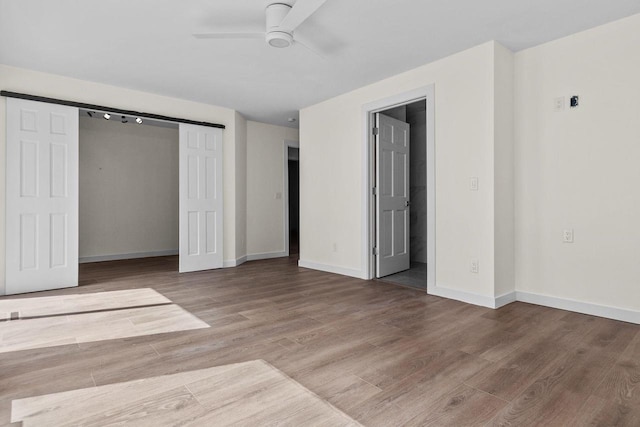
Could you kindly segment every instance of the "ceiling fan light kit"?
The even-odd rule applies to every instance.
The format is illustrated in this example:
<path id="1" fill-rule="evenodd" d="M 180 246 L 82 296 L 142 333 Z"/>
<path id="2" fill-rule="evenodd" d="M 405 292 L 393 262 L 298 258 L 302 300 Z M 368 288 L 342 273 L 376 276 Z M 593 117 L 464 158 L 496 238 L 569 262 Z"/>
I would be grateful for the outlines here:
<path id="1" fill-rule="evenodd" d="M 293 38 L 292 34 L 280 31 L 273 31 L 266 33 L 266 40 L 269 45 L 273 47 L 280 48 L 285 48 L 290 46 L 293 42 Z"/>

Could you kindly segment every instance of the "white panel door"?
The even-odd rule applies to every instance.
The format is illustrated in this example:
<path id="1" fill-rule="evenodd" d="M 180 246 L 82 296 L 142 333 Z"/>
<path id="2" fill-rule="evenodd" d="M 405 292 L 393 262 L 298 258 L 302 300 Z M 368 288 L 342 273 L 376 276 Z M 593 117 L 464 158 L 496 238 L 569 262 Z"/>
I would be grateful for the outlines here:
<path id="1" fill-rule="evenodd" d="M 410 231 L 409 208 L 409 180 L 410 128 L 408 124 L 379 113 L 375 115 L 378 132 L 376 139 L 376 185 L 377 189 L 376 206 L 376 215 L 377 277 L 382 277 L 406 270 L 410 268 L 409 235 Z"/>
<path id="2" fill-rule="evenodd" d="M 78 176 L 79 164 L 78 126 L 79 112 L 77 108 L 17 99 L 7 98 L 6 236 L 6 294 L 12 294 L 78 286 Z"/>
<path id="3" fill-rule="evenodd" d="M 180 152 L 179 215 L 179 241 L 179 272 L 185 272 L 221 268 L 223 264 L 223 197 L 222 174 L 222 129 L 184 124 L 180 124 L 179 135 Z"/>

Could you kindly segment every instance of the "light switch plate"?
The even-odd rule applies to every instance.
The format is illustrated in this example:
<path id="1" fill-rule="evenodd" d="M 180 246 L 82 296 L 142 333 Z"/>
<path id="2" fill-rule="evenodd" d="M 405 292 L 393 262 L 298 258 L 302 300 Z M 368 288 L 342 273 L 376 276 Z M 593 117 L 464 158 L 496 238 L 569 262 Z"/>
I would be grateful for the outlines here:
<path id="1" fill-rule="evenodd" d="M 471 177 L 470 180 L 470 190 L 473 191 L 478 191 L 479 187 L 479 182 L 478 177 Z"/>

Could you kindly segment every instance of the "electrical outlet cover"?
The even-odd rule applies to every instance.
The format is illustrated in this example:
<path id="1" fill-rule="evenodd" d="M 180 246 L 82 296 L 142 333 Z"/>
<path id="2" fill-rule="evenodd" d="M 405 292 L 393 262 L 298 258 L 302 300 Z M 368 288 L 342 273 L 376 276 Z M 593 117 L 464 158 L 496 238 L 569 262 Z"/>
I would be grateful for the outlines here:
<path id="1" fill-rule="evenodd" d="M 563 232 L 563 242 L 566 243 L 573 243 L 574 239 L 574 236 L 573 229 L 565 229 Z"/>

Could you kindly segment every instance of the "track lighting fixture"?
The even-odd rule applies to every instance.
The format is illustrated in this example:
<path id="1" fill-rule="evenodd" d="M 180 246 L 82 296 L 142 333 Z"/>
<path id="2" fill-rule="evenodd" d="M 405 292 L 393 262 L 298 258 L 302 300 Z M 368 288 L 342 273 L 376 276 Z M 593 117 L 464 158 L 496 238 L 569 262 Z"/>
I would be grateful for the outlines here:
<path id="1" fill-rule="evenodd" d="M 139 116 L 133 116 L 121 115 L 125 111 L 112 113 L 106 112 L 99 112 L 93 111 L 83 110 L 83 115 L 86 111 L 87 116 L 91 118 L 100 117 L 100 115 L 106 120 L 111 120 L 113 115 L 114 119 L 119 121 L 124 124 L 129 123 L 129 121 L 134 121 L 138 124 L 143 124 L 143 118 Z"/>

